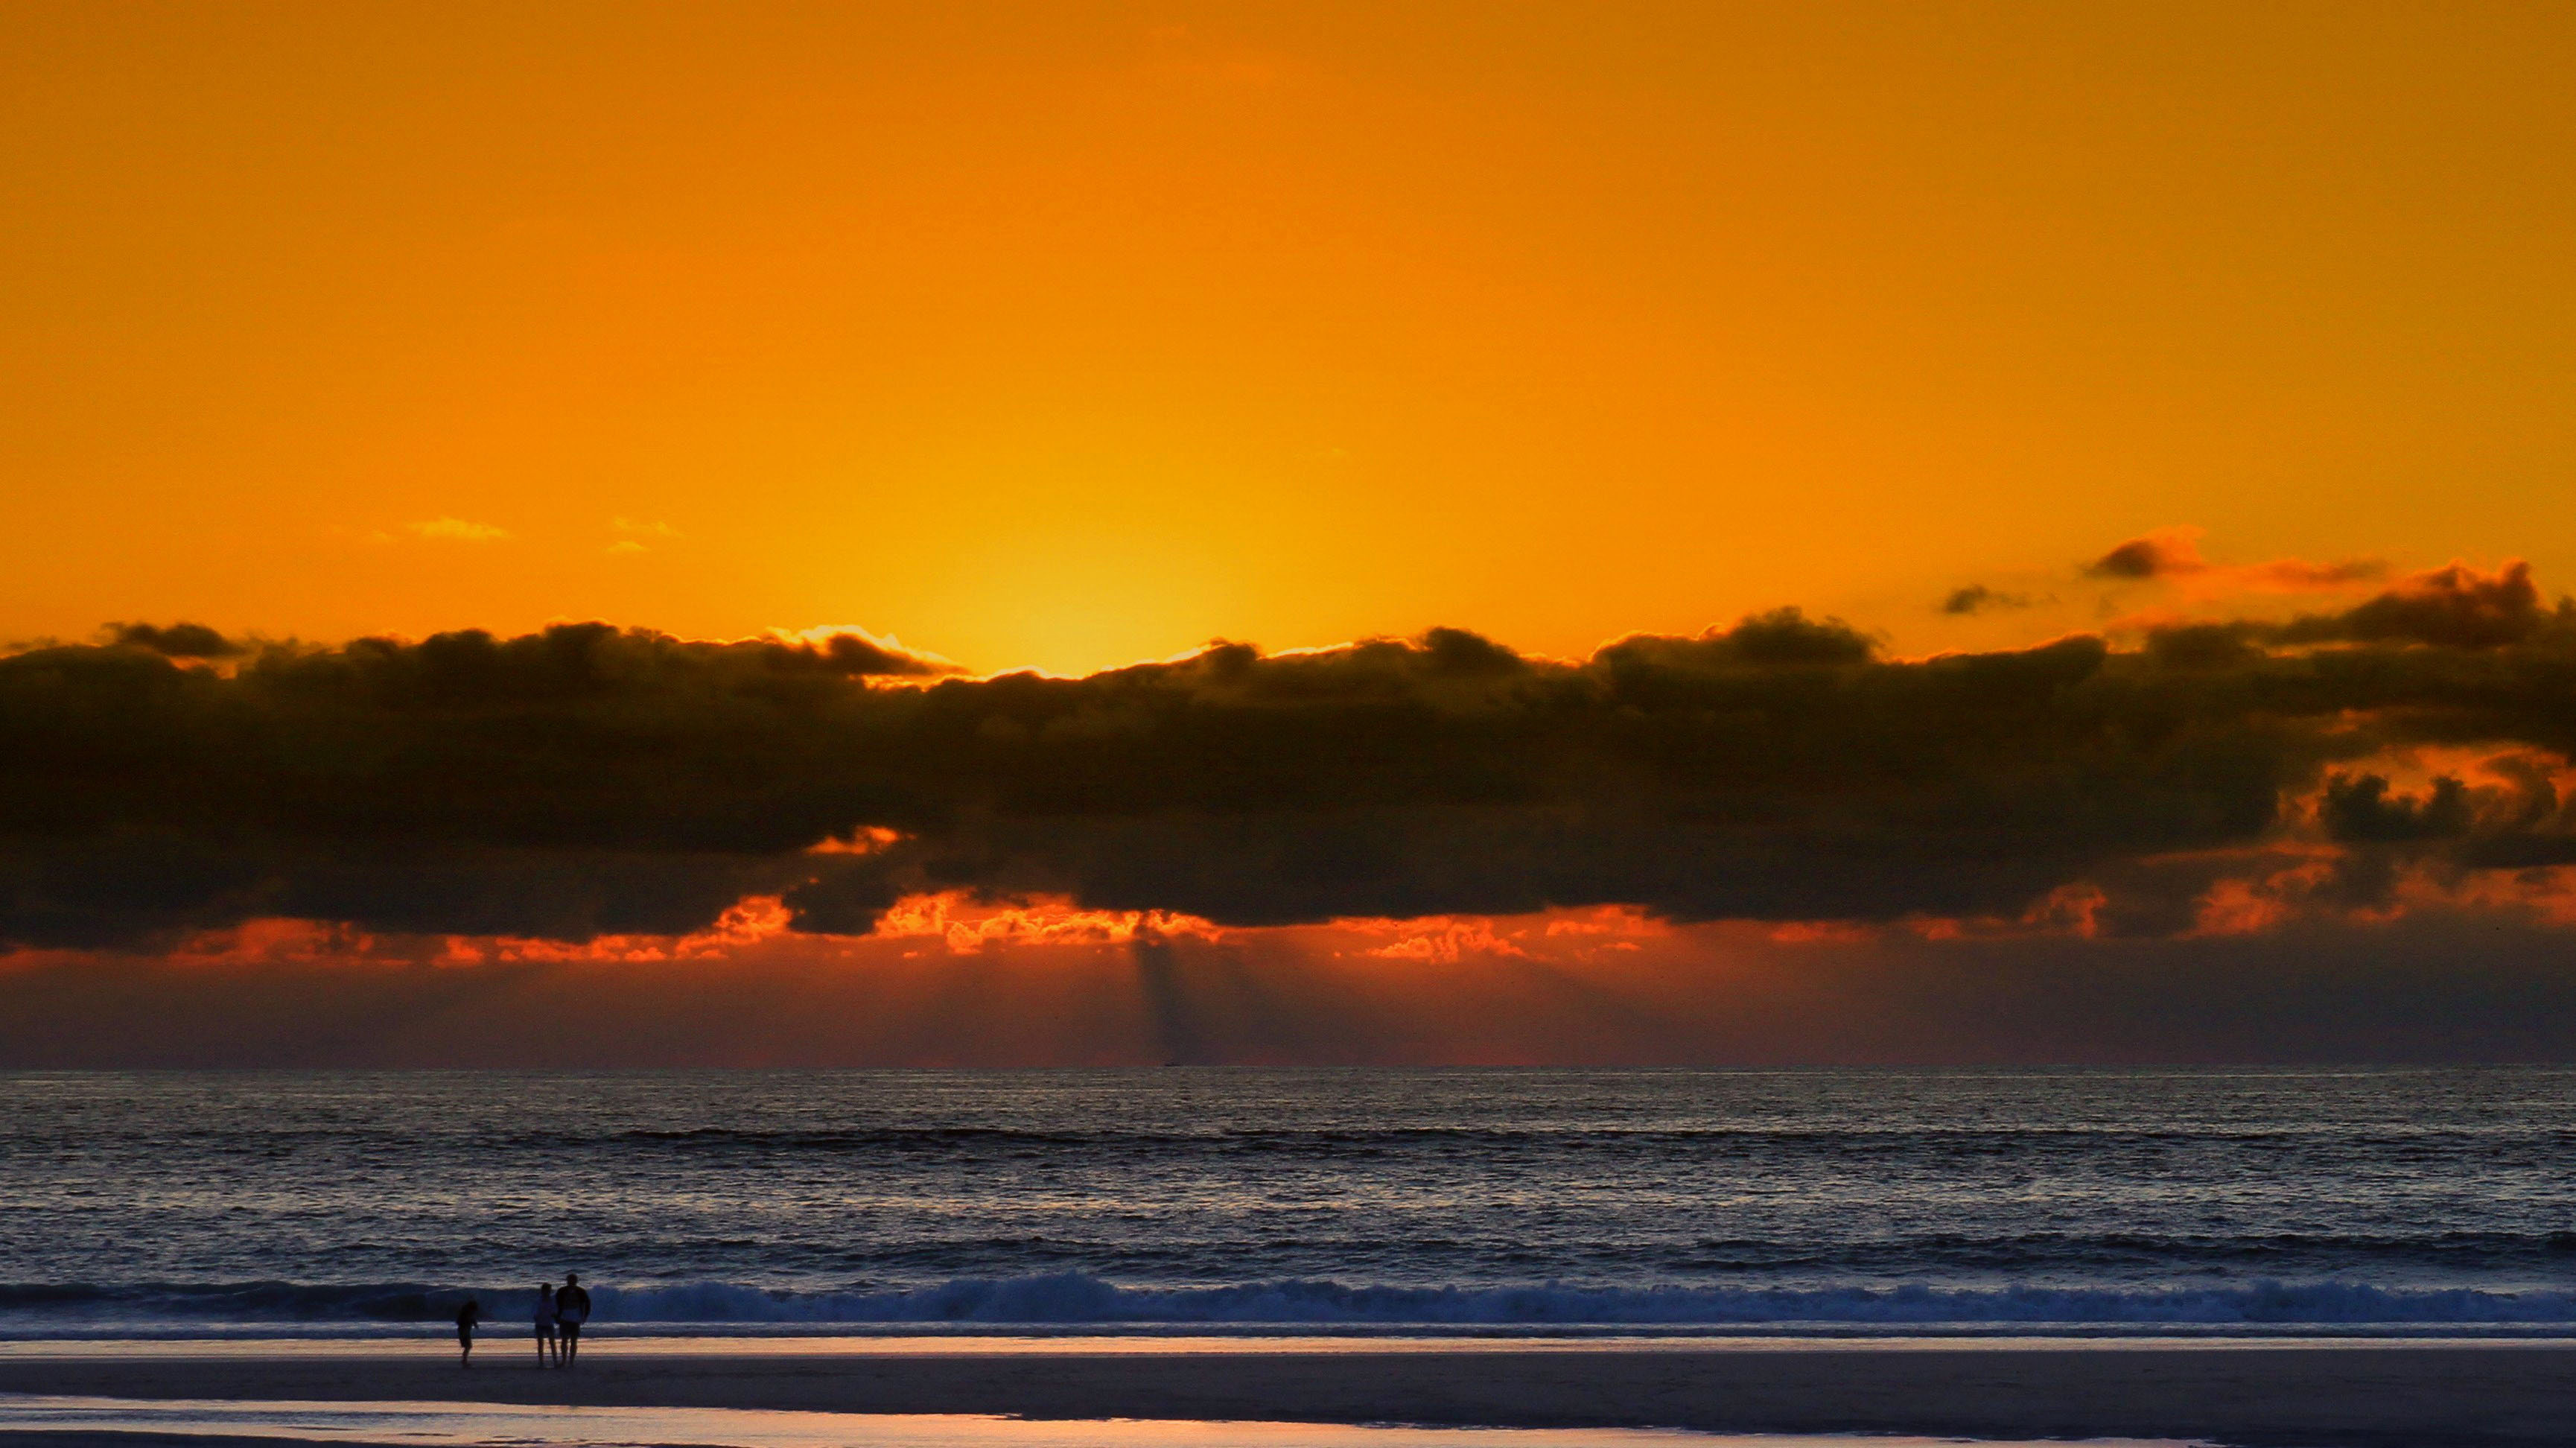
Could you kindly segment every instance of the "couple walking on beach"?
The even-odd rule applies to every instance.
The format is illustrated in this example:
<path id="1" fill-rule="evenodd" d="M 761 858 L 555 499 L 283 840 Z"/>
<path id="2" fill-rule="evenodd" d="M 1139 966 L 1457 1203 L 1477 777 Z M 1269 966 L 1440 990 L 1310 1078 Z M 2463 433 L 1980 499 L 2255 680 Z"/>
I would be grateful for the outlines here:
<path id="1" fill-rule="evenodd" d="M 542 1282 L 538 1287 L 534 1311 L 534 1333 L 541 1364 L 569 1367 L 577 1357 L 581 1327 L 590 1312 L 590 1295 L 579 1285 L 578 1274 L 568 1273 L 560 1290 Z"/>
<path id="2" fill-rule="evenodd" d="M 589 1294 L 579 1284 L 578 1273 L 568 1273 L 560 1290 L 547 1282 L 537 1285 L 533 1322 L 537 1352 L 542 1366 L 570 1366 L 577 1356 L 581 1328 L 591 1309 Z M 478 1300 L 470 1297 L 459 1309 L 456 1320 L 460 1347 L 460 1366 L 470 1367 L 475 1330 L 483 1314 Z"/>

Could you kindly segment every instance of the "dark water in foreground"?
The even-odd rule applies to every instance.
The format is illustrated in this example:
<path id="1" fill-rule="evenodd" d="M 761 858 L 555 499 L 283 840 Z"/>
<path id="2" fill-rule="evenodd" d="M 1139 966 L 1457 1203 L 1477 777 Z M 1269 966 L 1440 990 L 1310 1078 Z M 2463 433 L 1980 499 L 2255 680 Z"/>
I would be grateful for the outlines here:
<path id="1" fill-rule="evenodd" d="M 521 1285 L 573 1268 L 601 1287 L 599 1327 L 728 1324 L 739 1330 L 1029 1323 L 1131 1328 L 1830 1324 L 1919 1330 L 1927 1324 L 2576 1327 L 2576 1072 L 2561 1070 L 1927 1072 L 1184 1071 L 1091 1073 L 18 1074 L 0 1081 L 0 1334 L 237 1331 L 293 1323 L 364 1332 L 437 1319 L 469 1288 L 502 1324 L 522 1318 Z"/>

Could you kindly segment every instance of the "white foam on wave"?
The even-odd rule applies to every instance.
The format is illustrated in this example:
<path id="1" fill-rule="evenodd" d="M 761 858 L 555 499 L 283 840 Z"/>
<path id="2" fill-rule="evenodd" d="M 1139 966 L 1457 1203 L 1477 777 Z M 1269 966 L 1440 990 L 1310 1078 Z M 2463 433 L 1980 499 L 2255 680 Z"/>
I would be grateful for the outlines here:
<path id="1" fill-rule="evenodd" d="M 962 1279 L 905 1291 L 839 1294 L 775 1292 L 720 1282 L 606 1289 L 599 1293 L 602 1320 L 644 1322 L 1338 1325 L 1407 1324 L 1464 1326 L 1818 1324 L 1897 1326 L 1948 1324 L 2344 1325 L 2349 1324 L 2576 1324 L 2576 1292 L 2393 1288 L 2338 1281 L 2133 1290 L 2028 1286 L 1983 1289 L 1911 1285 L 1823 1289 L 1611 1288 L 1547 1284 L 1496 1288 L 1362 1286 L 1296 1281 L 1185 1288 L 1125 1288 L 1081 1273 L 999 1279 Z"/>
<path id="2" fill-rule="evenodd" d="M 2399 1287 L 2341 1280 L 2265 1281 L 2165 1287 L 1888 1285 L 1816 1287 L 1608 1286 L 1554 1283 L 1501 1286 L 1349 1285 L 1332 1281 L 1287 1280 L 1201 1286 L 1126 1286 L 1081 1273 L 951 1280 L 875 1291 L 796 1291 L 717 1281 L 598 1285 L 596 1328 L 763 1332 L 949 1330 L 982 1326 L 1139 1332 L 1204 1330 L 1250 1334 L 1304 1331 L 1602 1331 L 1820 1329 L 1860 1332 L 2120 1329 L 2229 1330 L 2447 1329 L 2540 1331 L 2576 1328 L 2576 1292 L 2553 1288 Z M 524 1321 L 525 1290 L 390 1284 L 245 1283 L 70 1289 L 0 1289 L 0 1339 L 97 1336 L 233 1336 L 247 1332 L 402 1333 L 449 1320 L 468 1294 L 481 1298 L 487 1322 Z"/>

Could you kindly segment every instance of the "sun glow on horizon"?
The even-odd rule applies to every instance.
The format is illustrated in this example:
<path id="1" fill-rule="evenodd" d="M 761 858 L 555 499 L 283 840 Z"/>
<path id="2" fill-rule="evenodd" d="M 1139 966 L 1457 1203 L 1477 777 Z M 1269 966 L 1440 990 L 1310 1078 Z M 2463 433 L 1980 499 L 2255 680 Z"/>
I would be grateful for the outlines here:
<path id="1" fill-rule="evenodd" d="M 1232 636 L 1290 648 L 1449 624 L 1564 657 L 1630 628 L 1676 633 L 1787 601 L 1885 632 L 1903 653 L 1985 645 L 2105 540 L 2187 520 L 2249 559 L 2511 557 L 2575 573 L 2561 389 L 2528 360 L 2553 355 L 2576 196 L 2536 161 L 2576 141 L 2576 110 L 2555 80 L 2576 28 L 2557 11 L 2375 12 L 2321 29 L 2293 12 L 1970 12 L 1859 4 L 1836 20 L 1730 9 L 1628 15 L 1438 6 L 1402 22 L 1357 3 L 1155 17 L 1010 6 L 969 16 L 741 6 L 725 20 L 576 2 L 502 19 L 401 4 L 102 19 L 84 7 L 14 6 L 0 65 L 26 121 L 0 134 L 28 223 L 5 239 L 23 395 L 0 440 L 32 485 L 0 499 L 19 565 L 0 581 L 0 636 L 77 636 L 103 618 L 195 617 L 225 629 L 329 638 L 603 617 L 717 639 L 828 617 L 923 641 L 972 670 L 1082 674 Z"/>

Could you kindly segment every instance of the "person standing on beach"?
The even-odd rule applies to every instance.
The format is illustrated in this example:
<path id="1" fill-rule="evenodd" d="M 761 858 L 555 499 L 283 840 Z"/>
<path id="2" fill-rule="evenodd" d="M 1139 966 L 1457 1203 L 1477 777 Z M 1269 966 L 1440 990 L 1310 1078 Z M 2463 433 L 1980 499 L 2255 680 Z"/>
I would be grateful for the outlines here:
<path id="1" fill-rule="evenodd" d="M 460 1366 L 470 1368 L 470 1358 L 474 1345 L 473 1334 L 481 1314 L 479 1302 L 470 1296 L 457 1311 L 456 1322 L 460 1351 Z"/>
<path id="2" fill-rule="evenodd" d="M 542 1283 L 537 1287 L 533 1322 L 535 1343 L 541 1366 L 551 1366 L 556 1356 L 556 1336 L 557 1310 L 554 1289 L 550 1283 Z"/>
<path id="3" fill-rule="evenodd" d="M 577 1273 L 567 1273 L 565 1284 L 554 1296 L 555 1311 L 560 1334 L 558 1348 L 560 1365 L 570 1367 L 577 1356 L 581 1327 L 590 1310 L 590 1295 L 579 1286 Z"/>

